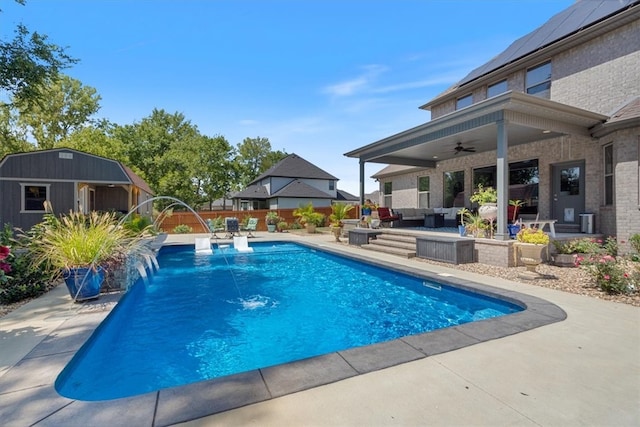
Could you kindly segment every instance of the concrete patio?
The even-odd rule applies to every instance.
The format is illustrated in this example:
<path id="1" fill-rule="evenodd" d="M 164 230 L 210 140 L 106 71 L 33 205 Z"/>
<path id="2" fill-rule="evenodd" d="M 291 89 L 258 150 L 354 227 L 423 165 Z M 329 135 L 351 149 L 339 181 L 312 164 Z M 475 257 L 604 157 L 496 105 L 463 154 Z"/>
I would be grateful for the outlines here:
<path id="1" fill-rule="evenodd" d="M 94 304 L 72 304 L 63 285 L 0 319 L 0 421 L 4 426 L 68 426 L 253 425 L 268 426 L 301 425 L 313 426 L 384 425 L 410 426 L 425 425 L 540 425 L 548 426 L 599 425 L 640 426 L 640 308 L 479 275 L 335 244 L 331 235 L 300 236 L 293 234 L 258 233 L 249 243 L 273 238 L 300 240 L 380 262 L 401 265 L 413 270 L 420 270 L 462 283 L 471 282 L 500 289 L 504 295 L 523 294 L 534 309 L 518 320 L 494 323 L 491 328 L 458 328 L 455 341 L 450 332 L 428 334 L 429 340 L 405 339 L 401 357 L 390 361 L 376 359 L 376 354 L 398 354 L 398 348 L 365 347 L 369 354 L 339 354 L 337 366 L 320 364 L 314 369 L 289 369 L 286 374 L 297 373 L 296 384 L 287 384 L 283 392 L 275 388 L 264 371 L 256 378 L 250 375 L 235 378 L 237 394 L 221 393 L 229 384 L 215 380 L 125 399 L 96 402 L 73 401 L 57 394 L 53 386 L 56 376 L 116 303 L 118 295 L 104 295 Z M 255 403 L 216 413 L 230 399 L 247 402 L 247 394 L 254 393 L 257 388 L 245 388 L 249 382 L 266 381 L 266 400 L 255 397 Z M 360 374 L 335 375 L 335 366 L 354 369 Z M 167 242 L 193 242 L 195 235 L 170 237 Z M 358 367 L 357 360 L 366 360 L 369 367 L 378 363 L 377 370 Z M 315 380 L 324 385 L 298 391 Z M 421 350 L 424 354 L 406 355 L 408 350 Z M 525 322 L 539 322 L 528 331 Z"/>

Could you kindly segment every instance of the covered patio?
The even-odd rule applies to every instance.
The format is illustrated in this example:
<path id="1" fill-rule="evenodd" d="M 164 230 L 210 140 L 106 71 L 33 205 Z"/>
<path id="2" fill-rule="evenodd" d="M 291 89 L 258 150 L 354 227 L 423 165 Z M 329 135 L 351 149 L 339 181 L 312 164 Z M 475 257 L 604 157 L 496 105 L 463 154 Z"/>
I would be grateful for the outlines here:
<path id="1" fill-rule="evenodd" d="M 345 156 L 359 159 L 360 175 L 360 199 L 364 202 L 365 163 L 374 163 L 435 169 L 445 162 L 458 162 L 469 155 L 468 164 L 476 167 L 487 166 L 484 160 L 490 157 L 496 168 L 496 187 L 498 195 L 497 240 L 508 240 L 509 163 L 510 157 L 520 160 L 527 156 L 528 145 L 552 139 L 556 151 L 554 158 L 557 164 L 571 157 L 564 154 L 577 145 L 587 147 L 594 144 L 590 129 L 606 120 L 606 116 L 545 99 L 517 92 L 506 92 L 500 95 L 490 98 L 408 130 L 346 153 Z M 538 215 L 544 219 L 562 218 L 564 206 L 554 186 L 554 178 L 548 164 L 540 162 L 540 170 Z M 465 178 L 465 205 L 469 204 L 469 196 L 473 191 L 471 179 Z M 598 206 L 590 206 L 588 199 L 585 207 L 583 197 L 583 206 L 575 206 L 576 210 L 596 210 Z M 438 205 L 439 201 L 435 200 L 433 205 Z M 589 163 L 597 161 L 590 158 Z"/>

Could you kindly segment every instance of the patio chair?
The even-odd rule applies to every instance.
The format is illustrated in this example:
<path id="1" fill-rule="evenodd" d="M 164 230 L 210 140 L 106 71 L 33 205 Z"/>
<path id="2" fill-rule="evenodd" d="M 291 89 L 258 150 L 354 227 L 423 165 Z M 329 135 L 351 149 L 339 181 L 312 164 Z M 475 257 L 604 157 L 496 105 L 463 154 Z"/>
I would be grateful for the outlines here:
<path id="1" fill-rule="evenodd" d="M 255 237 L 253 233 L 257 230 L 257 227 L 259 219 L 257 218 L 249 218 L 248 222 L 247 222 L 246 226 L 242 227 L 241 230 L 247 232 L 247 237 Z"/>
<path id="2" fill-rule="evenodd" d="M 233 245 L 235 250 L 239 252 L 253 252 L 253 248 L 249 247 L 248 243 L 247 236 L 241 236 L 237 237 L 233 237 Z"/>
<path id="3" fill-rule="evenodd" d="M 216 224 L 216 222 L 211 219 L 207 219 L 207 223 L 209 230 L 212 235 L 211 237 L 218 239 L 219 238 L 216 233 L 221 232 L 225 230 L 225 228 Z"/>
<path id="4" fill-rule="evenodd" d="M 392 214 L 391 209 L 387 207 L 379 207 L 378 210 L 379 219 L 380 223 L 381 226 L 388 225 L 392 226 L 392 222 L 395 221 L 399 221 L 401 216 Z"/>
<path id="5" fill-rule="evenodd" d="M 195 251 L 196 255 L 211 255 L 213 252 L 211 247 L 211 243 L 210 238 L 202 238 L 196 237 L 195 240 Z"/>
<path id="6" fill-rule="evenodd" d="M 236 236 L 241 236 L 240 231 L 239 222 L 237 218 L 233 217 L 229 217 L 225 218 L 225 227 L 226 233 L 225 238 L 230 238 Z"/>

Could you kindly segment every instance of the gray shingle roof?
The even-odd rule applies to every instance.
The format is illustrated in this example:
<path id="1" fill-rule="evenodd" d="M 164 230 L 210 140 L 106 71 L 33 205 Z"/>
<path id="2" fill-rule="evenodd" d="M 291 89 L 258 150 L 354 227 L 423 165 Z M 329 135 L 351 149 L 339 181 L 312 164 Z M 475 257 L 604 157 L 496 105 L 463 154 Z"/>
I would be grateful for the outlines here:
<path id="1" fill-rule="evenodd" d="M 544 24 L 532 32 L 520 38 L 514 42 L 504 51 L 485 64 L 475 69 L 460 81 L 456 86 L 461 86 L 514 61 L 534 52 L 557 41 L 594 24 L 638 2 L 638 0 L 578 0 L 571 6 L 555 15 Z"/>
<path id="2" fill-rule="evenodd" d="M 337 192 L 337 200 L 340 201 L 344 201 L 355 202 L 359 201 L 359 197 L 358 197 L 347 192 L 343 190 L 338 189 Z"/>
<path id="3" fill-rule="evenodd" d="M 310 198 L 321 199 L 332 199 L 331 195 L 307 184 L 299 180 L 294 180 L 277 192 L 271 195 L 271 197 L 278 197 L 301 198 L 312 199 Z"/>
<path id="4" fill-rule="evenodd" d="M 268 199 L 270 196 L 265 186 L 257 185 L 251 185 L 243 190 L 233 195 L 233 198 L 256 199 Z"/>
<path id="5" fill-rule="evenodd" d="M 263 179 L 270 177 L 305 178 L 310 179 L 338 180 L 335 176 L 329 174 L 296 154 L 290 154 L 282 160 L 269 169 L 248 184 L 251 185 Z"/>

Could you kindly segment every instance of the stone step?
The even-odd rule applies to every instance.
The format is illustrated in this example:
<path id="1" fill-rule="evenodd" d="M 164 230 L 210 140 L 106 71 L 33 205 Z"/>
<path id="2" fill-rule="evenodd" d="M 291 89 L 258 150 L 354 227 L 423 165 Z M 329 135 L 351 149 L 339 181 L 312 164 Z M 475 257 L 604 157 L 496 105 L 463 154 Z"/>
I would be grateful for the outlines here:
<path id="1" fill-rule="evenodd" d="M 377 240 L 386 241 L 401 242 L 415 245 L 416 241 L 416 237 L 411 235 L 394 234 L 384 233 L 377 236 Z"/>
<path id="2" fill-rule="evenodd" d="M 413 239 L 413 242 L 402 241 L 402 240 L 385 239 L 379 238 L 382 236 L 378 236 L 378 238 L 370 240 L 368 244 L 379 246 L 389 247 L 407 250 L 411 251 L 411 250 L 415 251 L 416 243 L 415 239 Z"/>
<path id="3" fill-rule="evenodd" d="M 406 258 L 412 258 L 416 256 L 415 248 L 412 250 L 403 249 L 385 245 L 373 244 L 372 243 L 360 246 L 362 248 L 367 250 L 400 256 Z"/>

